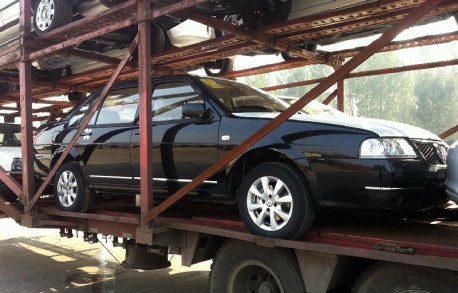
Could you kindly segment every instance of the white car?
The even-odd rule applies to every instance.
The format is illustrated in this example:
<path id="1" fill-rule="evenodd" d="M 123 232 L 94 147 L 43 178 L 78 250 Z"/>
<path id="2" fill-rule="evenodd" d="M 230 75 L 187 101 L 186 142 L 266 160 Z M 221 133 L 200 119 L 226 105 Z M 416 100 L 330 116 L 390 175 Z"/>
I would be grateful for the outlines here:
<path id="1" fill-rule="evenodd" d="M 19 180 L 22 176 L 22 159 L 21 148 L 21 126 L 17 124 L 8 124 L 0 123 L 0 165 L 2 168 L 16 179 Z M 0 181 L 0 194 L 9 199 L 14 198 L 12 192 L 4 183 Z"/>
<path id="2" fill-rule="evenodd" d="M 449 198 L 453 201 L 458 204 L 458 141 L 455 141 L 449 148 L 447 156 L 447 168 L 446 187 L 446 191 Z"/>

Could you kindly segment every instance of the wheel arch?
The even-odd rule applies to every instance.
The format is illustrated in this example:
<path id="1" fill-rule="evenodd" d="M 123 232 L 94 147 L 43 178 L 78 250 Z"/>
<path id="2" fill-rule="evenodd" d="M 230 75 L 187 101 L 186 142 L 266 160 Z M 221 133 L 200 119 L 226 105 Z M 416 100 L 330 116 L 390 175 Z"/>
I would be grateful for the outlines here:
<path id="1" fill-rule="evenodd" d="M 265 163 L 273 162 L 286 164 L 294 168 L 305 182 L 310 191 L 313 202 L 317 198 L 319 189 L 314 184 L 316 181 L 308 160 L 300 154 L 296 154 L 294 150 L 290 149 L 272 148 L 259 148 L 250 150 L 242 155 L 233 165 L 229 166 L 226 172 L 227 175 L 230 180 L 229 185 L 230 183 L 229 190 L 236 200 L 236 198 L 238 189 L 240 186 L 242 180 L 247 173 L 256 166 Z"/>
<path id="2" fill-rule="evenodd" d="M 83 174 L 86 174 L 85 169 L 86 164 L 82 157 L 78 152 L 76 149 L 72 148 L 68 154 L 66 156 L 62 164 L 69 162 L 76 162 L 79 166 L 83 172 Z M 65 149 L 65 147 L 60 147 L 62 148 L 57 149 L 55 153 L 53 155 L 51 159 L 50 165 L 50 169 L 51 169 L 55 166 L 57 162 L 62 156 Z"/>

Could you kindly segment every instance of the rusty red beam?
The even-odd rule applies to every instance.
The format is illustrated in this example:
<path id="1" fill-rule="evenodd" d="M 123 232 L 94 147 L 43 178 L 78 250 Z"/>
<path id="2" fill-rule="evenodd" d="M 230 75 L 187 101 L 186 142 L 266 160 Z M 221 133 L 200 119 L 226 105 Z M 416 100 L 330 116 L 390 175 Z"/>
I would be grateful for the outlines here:
<path id="1" fill-rule="evenodd" d="M 338 93 L 337 90 L 334 90 L 333 92 L 326 97 L 322 103 L 326 105 L 328 105 L 331 101 L 335 99 Z"/>
<path id="2" fill-rule="evenodd" d="M 20 60 L 20 56 L 21 54 L 19 50 L 20 49 L 15 48 L 15 50 L 10 52 L 0 52 L 2 54 L 0 57 L 0 69 L 2 69 L 6 67 L 9 67 L 16 62 L 17 62 Z"/>
<path id="3" fill-rule="evenodd" d="M 55 164 L 42 184 L 38 190 L 35 194 L 33 198 L 25 207 L 25 211 L 30 211 L 36 203 L 38 199 L 41 195 L 53 177 L 80 136 L 103 101 L 108 92 L 125 66 L 129 60 L 133 51 L 137 48 L 139 38 L 137 34 L 135 39 L 124 56 L 113 75 L 104 88 L 84 119 L 72 139 L 66 147 L 62 154 Z"/>
<path id="4" fill-rule="evenodd" d="M 393 51 L 401 49 L 418 47 L 423 46 L 447 43 L 458 40 L 458 35 L 457 31 L 452 33 L 430 36 L 429 36 L 402 41 L 391 42 L 377 53 Z M 230 72 L 224 75 L 224 77 L 233 78 L 254 75 L 267 73 L 275 71 L 291 69 L 307 65 L 316 64 L 306 60 L 299 58 L 293 60 L 266 65 L 253 68 Z M 360 47 L 352 49 L 333 52 L 321 52 L 326 56 L 332 56 L 336 59 L 343 58 L 349 58 L 354 56 L 365 47 Z"/>
<path id="5" fill-rule="evenodd" d="M 372 76 L 397 73 L 411 71 L 429 69 L 441 67 L 453 66 L 458 65 L 458 59 L 452 59 L 452 60 L 433 62 L 405 66 L 382 69 L 364 71 L 351 73 L 346 78 L 354 78 Z"/>
<path id="6" fill-rule="evenodd" d="M 68 91 L 72 91 L 89 92 L 93 89 L 81 86 L 69 85 L 63 84 L 59 82 L 49 82 L 34 80 L 32 80 L 32 86 L 43 88 L 58 89 L 66 90 Z M 19 79 L 18 77 L 6 74 L 1 74 L 0 72 L 0 81 L 12 84 L 20 84 Z"/>
<path id="7" fill-rule="evenodd" d="M 325 77 L 321 78 L 320 78 L 303 81 L 295 82 L 287 84 L 281 85 L 271 86 L 262 88 L 262 90 L 267 91 L 273 91 L 281 89 L 310 85 L 319 83 L 325 80 L 327 78 Z"/>
<path id="8" fill-rule="evenodd" d="M 234 71 L 229 72 L 223 75 L 224 77 L 232 79 L 239 77 L 249 76 L 254 75 L 269 73 L 275 71 L 286 70 L 304 66 L 308 65 L 317 64 L 309 60 L 305 60 L 301 58 L 295 58 L 295 59 L 277 63 L 265 65 L 257 67 Z"/>
<path id="9" fill-rule="evenodd" d="M 392 42 L 387 45 L 377 53 L 384 52 L 394 51 L 402 49 L 412 48 L 424 46 L 441 44 L 445 43 L 449 43 L 458 40 L 458 32 L 455 31 L 450 33 L 431 35 L 417 38 L 400 41 Z M 365 47 L 359 47 L 350 49 L 326 53 L 336 57 L 345 58 L 353 57 L 355 55 Z"/>
<path id="10" fill-rule="evenodd" d="M 86 41 L 105 34 L 137 23 L 146 20 L 151 20 L 160 16 L 173 13 L 184 9 L 188 9 L 192 6 L 206 2 L 208 0 L 187 0 L 177 3 L 157 8 L 151 13 L 147 15 L 146 14 L 133 16 L 123 19 L 100 28 L 83 34 L 64 41 L 58 44 L 52 45 L 46 48 L 28 54 L 26 58 L 30 60 L 36 60 L 62 49 L 75 46 L 84 41 Z M 81 21 L 74 24 L 72 29 L 77 29 L 77 27 L 86 23 L 92 19 L 82 19 Z M 130 6 L 137 1 L 131 0 L 125 5 Z M 68 28 L 66 26 L 61 28 L 60 33 Z M 50 37 L 57 32 L 51 33 L 45 37 Z M 116 9 L 120 9 L 120 5 L 118 5 Z"/>
<path id="11" fill-rule="evenodd" d="M 9 218 L 11 218 L 17 222 L 18 222 L 21 216 L 21 211 L 15 207 L 9 202 L 4 199 L 0 196 L 0 211 L 1 211 L 6 214 Z"/>
<path id="12" fill-rule="evenodd" d="M 84 59 L 92 60 L 107 64 L 116 65 L 120 63 L 121 59 L 100 54 L 70 48 L 68 51 L 69 54 L 75 56 L 80 57 Z M 126 65 L 129 67 L 137 67 L 137 65 L 133 62 L 128 62 Z"/>
<path id="13" fill-rule="evenodd" d="M 458 132 L 458 125 L 455 126 L 451 128 L 439 135 L 440 138 L 443 139 L 444 139 Z"/>
<path id="14" fill-rule="evenodd" d="M 233 34 L 245 40 L 284 52 L 288 52 L 308 60 L 312 60 L 317 63 L 325 63 L 326 59 L 322 55 L 299 48 L 284 40 L 279 40 L 268 34 L 261 31 L 251 31 L 242 27 L 235 25 L 221 19 L 193 11 L 191 11 L 190 16 L 191 19 L 216 28 L 220 29 L 225 32 Z"/>
<path id="15" fill-rule="evenodd" d="M 153 177 L 152 166 L 153 162 L 152 151 L 152 98 L 151 100 L 152 89 L 151 70 L 152 72 L 151 61 L 151 27 L 149 21 L 143 21 L 138 24 L 138 29 L 140 40 L 138 50 L 138 67 L 139 93 L 140 97 L 139 106 L 140 140 L 140 186 L 141 196 L 140 200 L 141 204 L 141 215 L 145 215 L 153 206 Z M 138 7 L 139 13 L 143 12 L 147 13 L 151 11 L 150 3 L 144 0 L 139 2 Z M 144 227 L 147 223 L 141 222 Z"/>
<path id="16" fill-rule="evenodd" d="M 21 62 L 19 64 L 20 100 L 19 98 L 21 113 L 21 139 L 22 161 L 22 179 L 23 197 L 19 197 L 19 199 L 23 205 L 28 203 L 33 195 L 35 189 L 34 182 L 34 165 L 33 142 L 32 108 L 32 69 L 31 62 L 21 58 Z M 24 54 L 27 49 L 27 38 L 31 33 L 32 26 L 31 21 L 32 16 L 30 6 L 31 8 L 31 0 L 20 0 L 21 13 L 20 14 L 20 43 Z"/>
<path id="17" fill-rule="evenodd" d="M 337 109 L 342 112 L 344 112 L 345 108 L 345 98 L 344 91 L 345 81 L 345 77 L 337 82 Z M 339 67 L 338 66 L 334 66 L 334 70 L 338 70 Z"/>
<path id="18" fill-rule="evenodd" d="M 443 0 L 427 1 L 412 11 L 409 15 L 387 31 L 378 39 L 373 42 L 353 58 L 346 63 L 325 79 L 318 85 L 292 105 L 246 140 L 235 148 L 223 158 L 208 168 L 195 178 L 163 202 L 158 206 L 150 210 L 147 215 L 142 216 L 142 222 L 150 222 L 160 214 L 186 195 L 208 178 L 225 166 L 238 157 L 265 136 L 280 125 L 290 117 L 302 109 L 308 103 L 313 100 L 334 84 L 345 77 L 349 73 L 358 66 L 395 38 L 401 31 L 413 24 L 435 7 L 440 4 Z"/>
<path id="19" fill-rule="evenodd" d="M 454 66 L 458 65 L 458 59 L 453 59 L 451 60 L 434 62 L 419 64 L 397 67 L 365 71 L 350 73 L 345 77 L 346 79 L 351 78 L 355 78 L 371 76 L 375 76 L 385 74 L 390 74 L 410 71 L 419 70 L 429 69 L 441 67 Z M 319 83 L 326 78 L 319 78 L 315 79 L 304 81 L 295 82 L 287 84 L 272 86 L 261 88 L 266 91 L 271 91 L 288 88 L 303 86 Z"/>
<path id="20" fill-rule="evenodd" d="M 4 168 L 0 166 L 0 181 L 3 181 L 4 184 L 8 186 L 7 187 L 11 189 L 14 194 L 16 194 L 20 199 L 23 195 L 23 192 L 22 187 L 10 174 L 6 172 Z"/>

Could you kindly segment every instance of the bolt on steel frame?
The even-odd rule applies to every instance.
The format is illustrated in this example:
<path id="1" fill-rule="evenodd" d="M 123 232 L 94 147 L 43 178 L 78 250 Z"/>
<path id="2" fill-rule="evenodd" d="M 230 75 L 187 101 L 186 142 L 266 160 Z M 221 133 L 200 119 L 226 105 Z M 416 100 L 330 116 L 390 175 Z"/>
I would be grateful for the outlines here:
<path id="1" fill-rule="evenodd" d="M 424 16 L 444 2 L 454 4 L 454 2 L 445 0 L 425 1 L 412 10 L 401 11 L 394 19 L 397 23 L 369 46 L 357 52 L 347 53 L 354 57 L 342 65 L 340 56 L 324 56 L 296 48 L 280 38 L 273 38 L 272 34 L 276 33 L 275 28 L 252 32 L 220 20 L 187 10 L 205 0 L 187 0 L 163 6 L 157 6 L 160 1 L 146 0 L 139 1 L 130 0 L 104 12 L 103 14 L 79 21 L 45 34 L 42 38 L 46 40 L 56 39 L 60 42 L 31 52 L 27 42 L 31 31 L 31 21 L 30 9 L 21 9 L 20 25 L 21 29 L 20 49 L 4 55 L 0 59 L 19 61 L 20 102 L 22 127 L 23 187 L 0 168 L 0 177 L 19 197 L 24 207 L 24 212 L 0 198 L 0 209 L 16 221 L 22 220 L 32 226 L 34 207 L 68 152 L 84 129 L 114 82 L 120 76 L 137 76 L 139 80 L 140 102 L 140 128 L 144 130 L 140 135 L 141 209 L 138 218 L 103 215 L 99 214 L 84 214 L 49 211 L 49 214 L 60 215 L 83 219 L 107 228 L 98 221 L 117 222 L 126 225 L 126 230 L 139 243 L 152 244 L 152 221 L 205 180 L 230 162 L 330 87 L 337 83 L 337 90 L 329 95 L 325 102 L 329 102 L 337 96 L 339 109 L 343 111 L 344 99 L 344 79 L 352 76 L 351 71 L 379 50 L 386 49 L 397 34 Z M 188 64 L 189 59 L 202 60 L 225 57 L 244 50 L 252 50 L 261 47 L 269 47 L 284 51 L 288 51 L 303 58 L 310 64 L 326 63 L 334 66 L 335 70 L 330 76 L 305 83 L 310 84 L 319 83 L 315 88 L 301 98 L 288 109 L 241 144 L 225 157 L 210 167 L 169 198 L 157 206 L 153 207 L 152 176 L 152 163 L 151 90 L 151 73 L 175 71 L 166 67 L 168 56 L 176 56 L 175 64 Z M 32 132 L 32 88 L 31 61 L 73 46 L 81 42 L 132 24 L 138 24 L 138 35 L 121 60 L 101 58 L 102 62 L 110 63 L 120 62 L 116 68 L 111 65 L 108 75 L 111 75 L 96 103 L 92 107 L 73 138 L 66 148 L 64 154 L 53 167 L 48 177 L 35 193 L 34 186 Z M 156 17 L 177 11 L 188 14 L 190 18 L 231 33 L 227 36 L 206 42 L 207 50 L 220 49 L 213 53 L 202 52 L 202 44 L 193 45 L 183 49 L 180 56 L 178 50 L 151 57 L 150 27 L 147 22 Z M 122 12 L 130 15 L 119 21 L 100 28 L 89 27 L 69 39 L 65 37 L 69 32 L 86 25 L 96 19 L 111 18 Z M 138 44 L 139 61 L 138 68 L 128 60 Z M 39 219 L 42 223 L 52 226 L 62 225 L 63 222 Z M 31 7 L 31 0 L 20 0 L 21 7 Z M 76 221 L 67 221 L 65 225 L 78 226 Z M 186 52 L 194 52 L 190 57 L 184 57 Z M 241 44 L 245 46 L 243 50 L 237 49 Z M 220 48 L 225 41 L 228 47 Z M 85 56 L 96 59 L 97 55 Z"/>

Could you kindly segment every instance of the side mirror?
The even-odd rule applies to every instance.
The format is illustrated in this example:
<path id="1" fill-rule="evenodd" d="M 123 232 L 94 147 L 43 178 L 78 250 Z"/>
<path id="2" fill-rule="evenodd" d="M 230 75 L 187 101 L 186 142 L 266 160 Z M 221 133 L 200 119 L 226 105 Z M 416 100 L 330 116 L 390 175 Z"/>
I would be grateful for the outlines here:
<path id="1" fill-rule="evenodd" d="M 206 112 L 204 104 L 194 103 L 190 104 L 187 104 L 183 106 L 182 110 L 182 114 L 184 117 L 197 118 L 202 118 L 205 114 Z"/>

